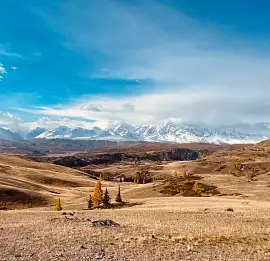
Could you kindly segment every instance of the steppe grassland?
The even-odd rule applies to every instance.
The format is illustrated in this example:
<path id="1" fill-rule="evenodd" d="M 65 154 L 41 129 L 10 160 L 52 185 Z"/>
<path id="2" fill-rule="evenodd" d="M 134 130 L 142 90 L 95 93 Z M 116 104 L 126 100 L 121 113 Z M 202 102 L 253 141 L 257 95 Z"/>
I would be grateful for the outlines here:
<path id="1" fill-rule="evenodd" d="M 1 228 L 0 232 L 1 238 L 1 247 L 0 256 L 1 260 L 116 260 L 233 260 L 270 260 L 270 207 L 269 202 L 262 202 L 247 200 L 212 198 L 187 198 L 175 197 L 173 198 L 149 198 L 143 200 L 144 204 L 130 208 L 110 210 L 76 211 L 73 216 L 64 216 L 45 208 L 32 210 L 0 212 Z M 111 219 L 119 223 L 121 227 L 101 228 L 93 228 L 88 225 L 88 218 L 92 220 L 99 219 Z M 229 207 L 233 208 L 234 212 L 225 211 Z"/>

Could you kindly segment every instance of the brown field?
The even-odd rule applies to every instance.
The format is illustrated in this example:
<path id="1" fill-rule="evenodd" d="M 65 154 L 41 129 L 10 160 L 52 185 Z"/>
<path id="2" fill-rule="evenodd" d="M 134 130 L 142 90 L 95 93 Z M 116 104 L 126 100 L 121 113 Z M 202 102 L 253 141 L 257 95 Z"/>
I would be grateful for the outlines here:
<path id="1" fill-rule="evenodd" d="M 264 145 L 219 152 L 198 161 L 191 162 L 141 163 L 151 165 L 151 174 L 156 178 L 154 182 L 146 184 L 122 183 L 102 181 L 103 188 L 107 187 L 113 200 L 120 183 L 124 201 L 141 203 L 135 206 L 118 209 L 104 209 L 86 210 L 88 194 L 92 191 L 95 180 L 91 179 L 87 173 L 68 168 L 47 163 L 42 163 L 14 156 L 0 155 L 0 206 L 4 209 L 0 211 L 0 260 L 144 260 L 218 260 L 231 261 L 270 260 L 270 199 L 268 147 Z M 122 171 L 129 175 L 135 171 L 132 164 L 123 163 L 96 167 L 95 171 L 120 173 Z M 89 226 L 88 220 L 111 219 L 121 225 L 118 227 L 99 228 Z M 62 201 L 63 212 L 52 212 L 53 200 L 60 197 Z M 207 189 L 195 197 L 189 193 L 195 180 L 199 183 L 201 191 Z M 175 169 L 181 174 L 182 169 L 187 169 L 191 176 L 185 179 L 181 177 L 172 177 L 172 173 Z M 246 166 L 244 171 L 238 170 L 235 166 L 236 161 Z M 63 215 L 64 211 L 74 215 Z M 157 177 L 163 177 L 160 181 Z"/>
<path id="2" fill-rule="evenodd" d="M 31 210 L 12 211 L 0 212 L 1 223 L 0 230 L 0 260 L 197 260 L 222 260 L 226 261 L 251 260 L 270 260 L 270 207 L 269 202 L 215 198 L 175 198 L 148 198 L 143 200 L 144 204 L 125 209 L 105 210 L 76 211 L 70 206 L 66 206 L 75 214 L 71 216 L 64 216 L 47 208 Z M 87 219 L 111 219 L 119 223 L 121 227 L 98 228 L 89 226 Z M 234 212 L 225 211 L 228 207 L 232 207 Z"/>

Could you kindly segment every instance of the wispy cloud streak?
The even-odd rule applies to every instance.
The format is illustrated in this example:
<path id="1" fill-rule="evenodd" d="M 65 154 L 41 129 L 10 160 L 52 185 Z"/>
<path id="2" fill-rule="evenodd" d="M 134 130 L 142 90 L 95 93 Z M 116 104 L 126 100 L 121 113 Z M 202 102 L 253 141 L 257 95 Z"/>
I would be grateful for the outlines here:
<path id="1" fill-rule="evenodd" d="M 86 76 L 131 79 L 151 79 L 157 86 L 146 87 L 144 95 L 133 97 L 110 98 L 105 93 L 103 97 L 89 97 L 90 102 L 81 100 L 74 104 L 63 104 L 58 108 L 42 108 L 37 112 L 43 114 L 64 116 L 71 115 L 93 120 L 106 119 L 118 119 L 144 123 L 155 122 L 170 118 L 178 118 L 187 121 L 204 121 L 218 124 L 241 121 L 255 122 L 269 120 L 268 112 L 270 111 L 269 102 L 265 97 L 269 97 L 270 68 L 269 55 L 269 50 L 258 49 L 255 41 L 249 43 L 233 34 L 229 35 L 224 33 L 220 29 L 190 18 L 178 10 L 173 10 L 157 1 L 138 1 L 134 4 L 117 1 L 67 1 L 57 6 L 55 13 L 37 12 L 45 21 L 65 39 L 64 46 L 91 61 L 93 65 Z M 99 103 L 103 110 L 85 109 L 93 104 Z M 131 104 L 133 109 L 125 111 L 125 104 Z"/>

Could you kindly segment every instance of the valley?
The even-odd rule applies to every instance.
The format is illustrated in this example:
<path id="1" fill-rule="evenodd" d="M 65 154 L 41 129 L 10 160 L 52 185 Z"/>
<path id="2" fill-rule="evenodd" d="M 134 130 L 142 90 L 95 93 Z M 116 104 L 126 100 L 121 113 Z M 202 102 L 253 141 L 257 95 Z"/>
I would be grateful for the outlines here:
<path id="1" fill-rule="evenodd" d="M 270 232 L 269 228 L 270 204 L 270 143 L 267 141 L 253 145 L 174 144 L 138 143 L 122 143 L 117 146 L 113 143 L 108 143 L 106 148 L 99 142 L 85 143 L 77 141 L 76 146 L 84 145 L 81 152 L 75 148 L 64 150 L 68 141 L 48 141 L 40 140 L 42 147 L 36 147 L 40 150 L 46 147 L 50 148 L 54 153 L 43 156 L 11 155 L 0 154 L 0 260 L 164 260 L 221 260 L 225 261 L 250 260 L 270 260 Z M 122 199 L 130 205 L 119 208 L 87 210 L 87 199 L 99 179 L 104 192 L 107 188 L 113 203 L 120 185 Z M 108 220 L 112 220 L 120 225 L 116 227 L 91 227 L 88 220 Z M 57 198 L 61 199 L 62 211 L 53 211 L 54 203 Z M 198 193 L 193 189 L 198 184 Z"/>
<path id="2" fill-rule="evenodd" d="M 0 189 L 0 261 L 270 261 L 270 76 L 270 1 L 186 0 L 101 0 L 2 0 L 0 8 Z"/>

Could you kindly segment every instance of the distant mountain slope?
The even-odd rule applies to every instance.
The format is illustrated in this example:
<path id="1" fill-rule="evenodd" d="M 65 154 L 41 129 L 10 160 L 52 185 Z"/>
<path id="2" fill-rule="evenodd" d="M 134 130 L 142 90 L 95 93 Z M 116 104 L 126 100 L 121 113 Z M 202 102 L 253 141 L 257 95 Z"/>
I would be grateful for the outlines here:
<path id="1" fill-rule="evenodd" d="M 125 141 L 121 142 L 117 142 L 102 140 L 82 140 L 60 139 L 32 139 L 30 140 L 22 139 L 18 141 L 0 140 L 0 153 L 28 155 L 37 156 L 44 155 L 67 154 L 71 154 L 77 152 L 83 152 L 88 150 L 99 149 L 106 149 L 118 147 L 133 146 L 135 142 Z"/>
<path id="2" fill-rule="evenodd" d="M 75 128 L 69 127 L 65 125 L 49 129 L 37 127 L 27 132 L 23 131 L 19 133 L 6 128 L 0 128 L 0 139 L 16 141 L 22 139 L 61 139 L 84 140 L 97 140 L 120 141 L 142 141 L 164 143 L 208 143 L 221 144 L 225 143 L 232 144 L 241 144 L 256 143 L 270 138 L 270 127 L 268 124 L 231 126 L 223 127 L 212 127 L 200 125 L 191 125 L 177 124 L 170 122 L 165 123 L 161 125 L 134 125 L 124 122 L 115 122 L 110 124 L 104 129 L 94 125 L 88 128 L 77 127 Z"/>
<path id="3" fill-rule="evenodd" d="M 11 130 L 4 128 L 0 128 L 0 139 L 6 140 L 10 140 L 15 141 L 22 139 L 22 138 L 19 133 L 11 131 Z"/>
<path id="4" fill-rule="evenodd" d="M 61 126 L 44 132 L 35 138 L 52 139 L 58 138 L 63 139 L 89 139 L 121 141 L 119 140 L 136 141 L 161 142 L 164 143 L 170 142 L 175 143 L 190 143 L 197 142 L 221 144 L 224 143 L 232 144 L 243 143 L 243 144 L 254 143 L 265 140 L 270 136 L 270 130 L 264 132 L 264 135 L 259 135 L 256 131 L 250 132 L 249 130 L 233 128 L 209 128 L 197 126 L 182 125 L 178 125 L 171 123 L 167 123 L 160 126 L 148 125 L 133 125 L 123 122 L 119 122 L 118 124 L 114 124 L 105 130 L 97 127 L 90 129 L 77 128 L 73 129 L 65 126 Z"/>
<path id="5" fill-rule="evenodd" d="M 38 127 L 34 129 L 27 133 L 25 137 L 27 139 L 31 139 L 35 138 L 45 132 L 47 131 L 45 130 L 47 129 Z"/>

